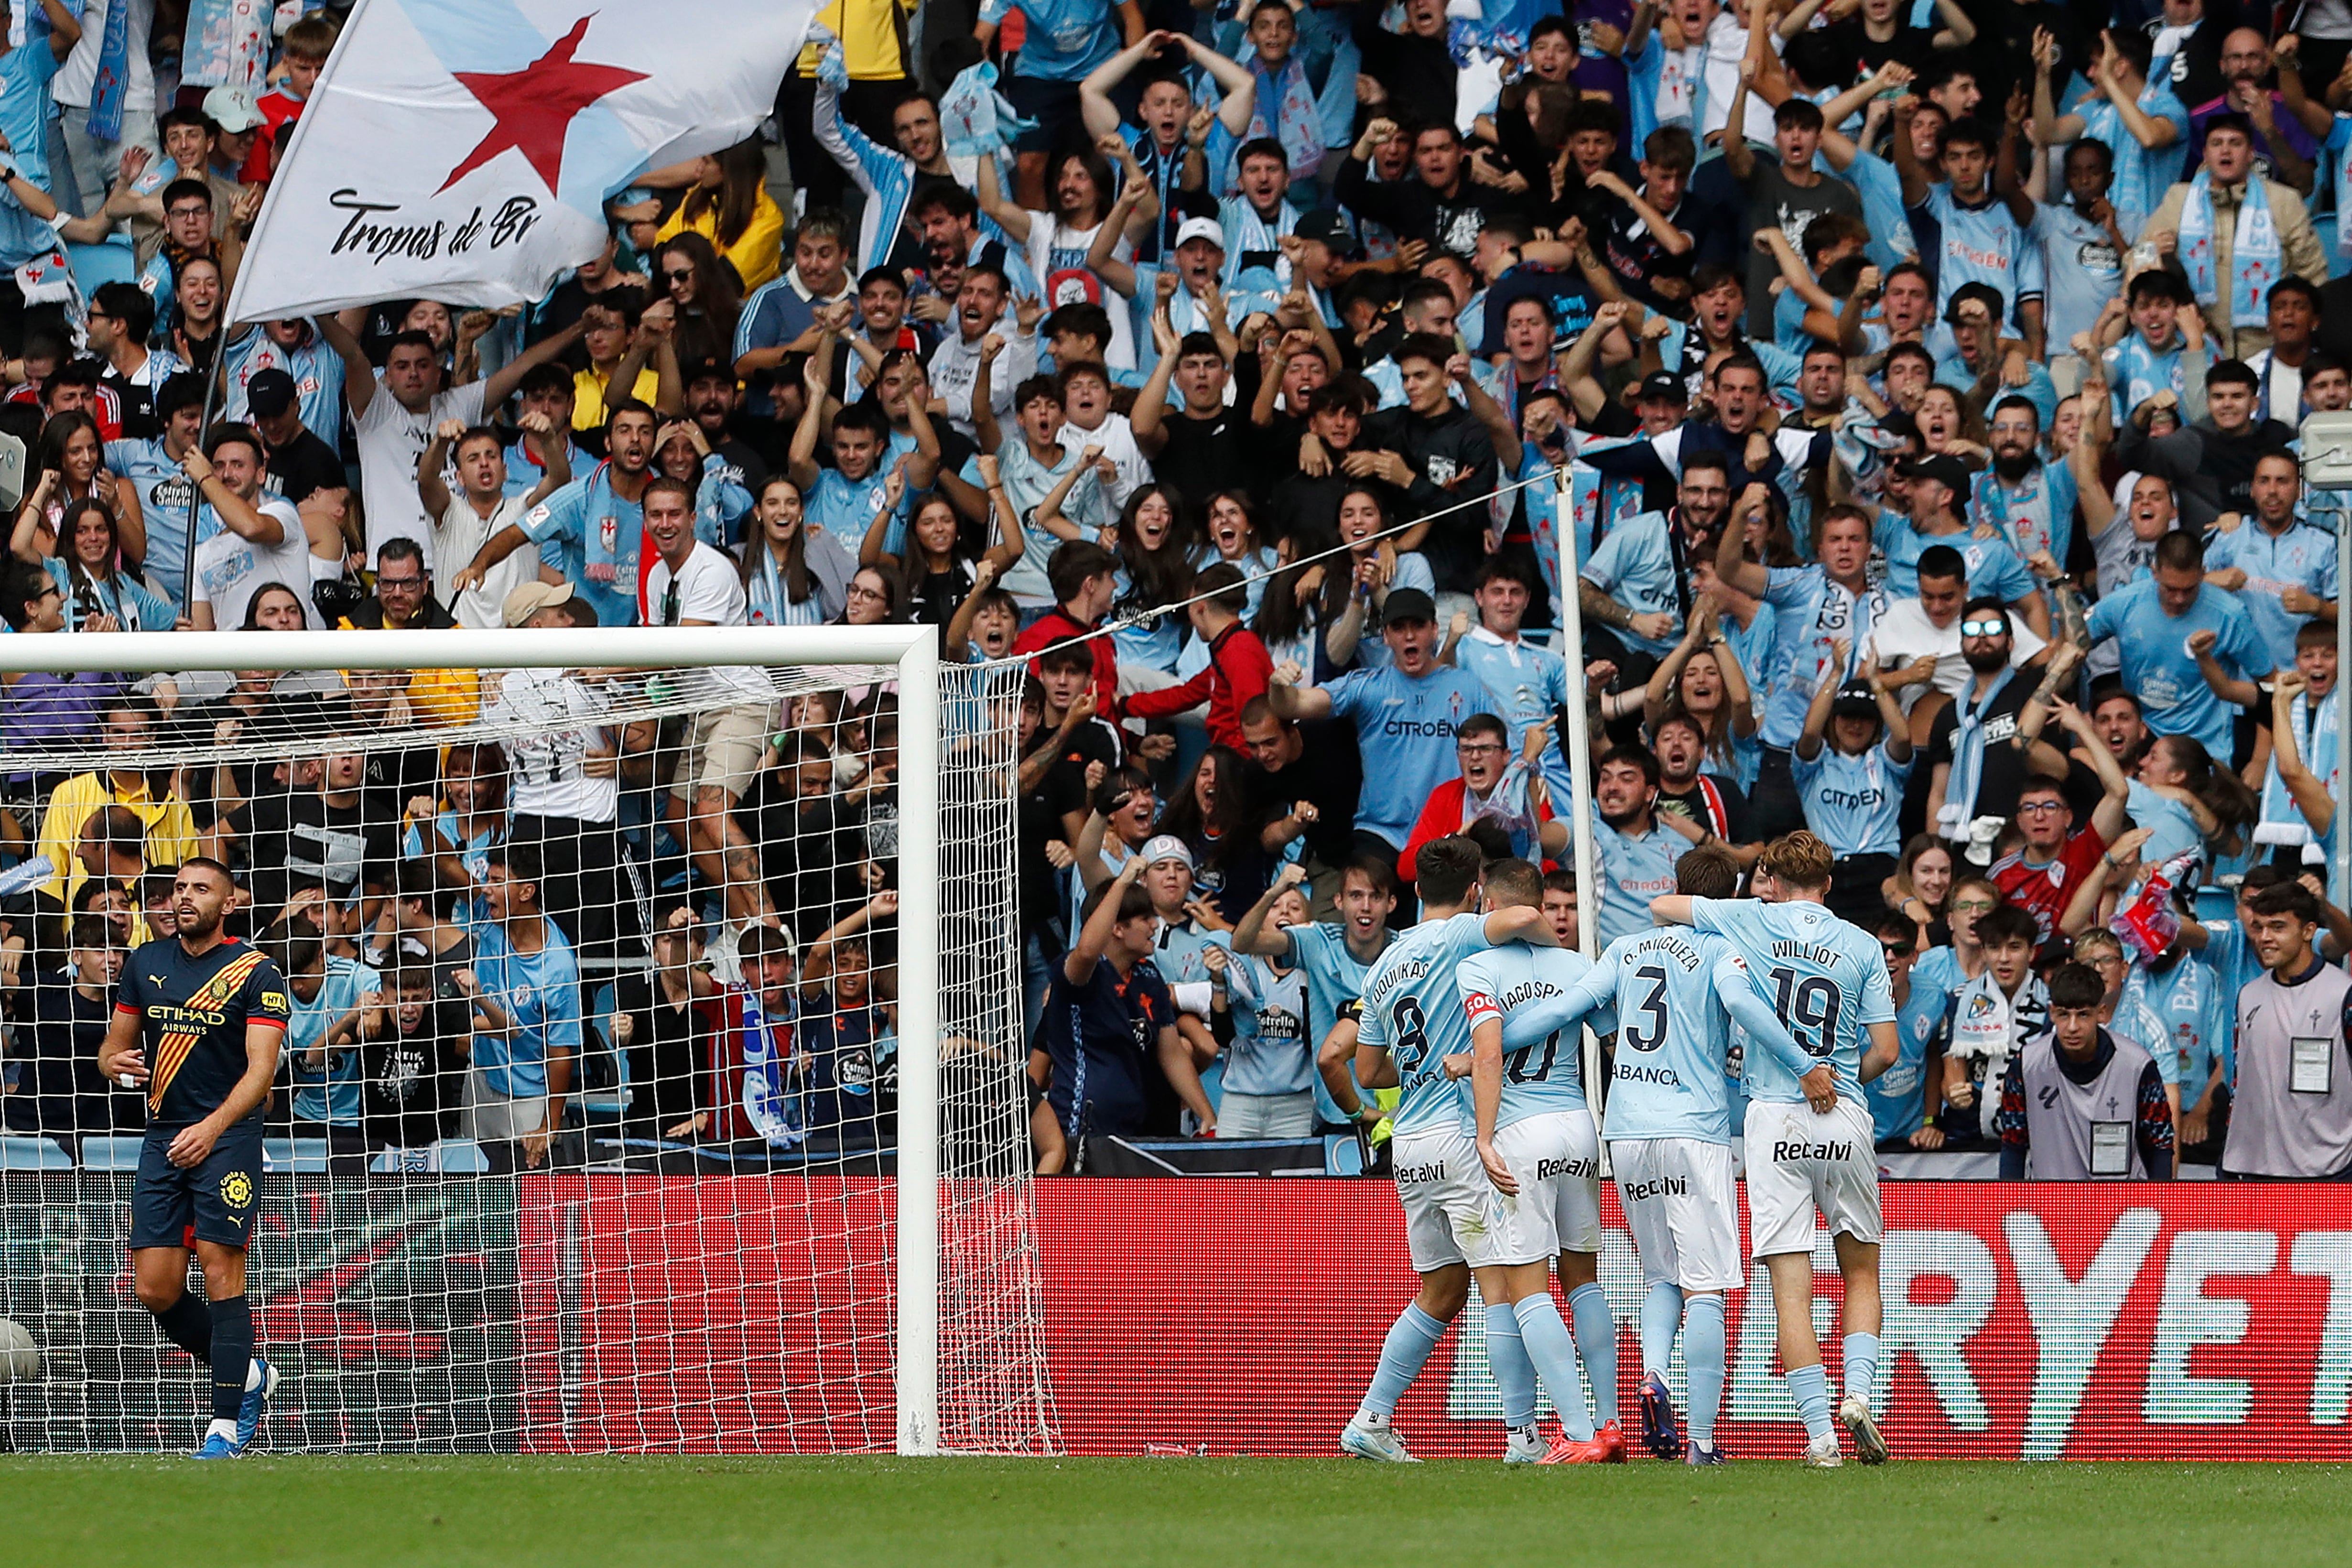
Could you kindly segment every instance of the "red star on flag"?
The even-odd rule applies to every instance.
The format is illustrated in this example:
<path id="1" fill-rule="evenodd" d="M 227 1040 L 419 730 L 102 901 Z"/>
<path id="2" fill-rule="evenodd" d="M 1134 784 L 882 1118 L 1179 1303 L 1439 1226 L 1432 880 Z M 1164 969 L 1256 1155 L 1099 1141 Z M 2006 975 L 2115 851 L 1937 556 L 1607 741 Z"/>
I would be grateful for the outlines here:
<path id="1" fill-rule="evenodd" d="M 521 152 L 552 193 L 558 191 L 563 150 L 570 124 L 583 110 L 618 89 L 646 78 L 646 74 L 611 66 L 574 61 L 573 56 L 595 12 L 578 18 L 567 34 L 529 66 L 511 73 L 457 72 L 451 74 L 493 115 L 496 124 L 438 187 L 441 192 L 509 148 Z"/>

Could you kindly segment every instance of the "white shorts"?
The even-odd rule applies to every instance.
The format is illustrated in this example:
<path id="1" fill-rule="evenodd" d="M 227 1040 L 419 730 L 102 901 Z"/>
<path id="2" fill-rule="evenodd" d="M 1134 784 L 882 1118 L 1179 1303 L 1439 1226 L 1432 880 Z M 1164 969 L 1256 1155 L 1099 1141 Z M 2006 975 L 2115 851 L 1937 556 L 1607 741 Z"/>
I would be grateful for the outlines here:
<path id="1" fill-rule="evenodd" d="M 1446 1265 L 1467 1262 L 1477 1267 L 1489 1261 L 1486 1199 L 1491 1191 L 1471 1139 L 1451 1127 L 1395 1137 L 1392 1144 L 1392 1167 L 1400 1201 L 1406 1218 L 1411 1261 L 1416 1272 L 1425 1274 Z"/>
<path id="2" fill-rule="evenodd" d="M 1495 1149 L 1516 1178 L 1520 1192 L 1507 1197 L 1487 1182 L 1491 1264 L 1527 1264 L 1545 1261 L 1562 1249 L 1597 1253 L 1601 1236 L 1598 1188 L 1598 1140 L 1588 1111 L 1567 1111 L 1531 1116 L 1497 1130 Z"/>
<path id="3" fill-rule="evenodd" d="M 1871 1113 L 1860 1101 L 1843 1097 L 1830 1114 L 1818 1116 L 1804 1103 L 1750 1103 L 1745 1124 L 1746 1178 L 1749 1203 L 1752 1251 L 1758 1257 L 1812 1252 L 1817 1216 L 1831 1230 L 1874 1244 L 1882 1239 L 1883 1224 Z"/>
<path id="4" fill-rule="evenodd" d="M 1744 1286 L 1745 1274 L 1739 1243 L 1737 1194 L 1728 1146 L 1686 1138 L 1612 1140 L 1610 1149 L 1616 1185 L 1646 1281 L 1667 1281 L 1687 1291 L 1729 1291 Z"/>

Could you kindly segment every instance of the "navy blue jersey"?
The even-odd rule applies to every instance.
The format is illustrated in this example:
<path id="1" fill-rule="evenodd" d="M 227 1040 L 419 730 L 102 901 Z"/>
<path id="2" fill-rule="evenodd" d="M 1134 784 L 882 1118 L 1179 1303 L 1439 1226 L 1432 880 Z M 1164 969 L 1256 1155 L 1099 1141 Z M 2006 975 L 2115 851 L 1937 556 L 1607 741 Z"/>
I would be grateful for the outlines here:
<path id="1" fill-rule="evenodd" d="M 223 940 L 200 956 L 189 956 L 176 938 L 151 941 L 131 951 L 117 993 L 116 1010 L 139 1015 L 143 1052 L 150 1071 L 148 1092 L 151 1128 L 179 1128 L 199 1122 L 220 1107 L 247 1071 L 247 1024 L 262 1021 L 284 1031 L 290 1014 L 286 983 L 273 964 L 257 949 L 236 940 Z M 258 1123 L 263 1108 L 257 1104 L 247 1120 Z"/>
<path id="2" fill-rule="evenodd" d="M 1142 1132 L 1149 1111 L 1148 1084 L 1160 1030 L 1174 1024 L 1177 1011 L 1167 986 L 1150 961 L 1139 962 L 1123 979 L 1108 961 L 1098 961 L 1086 984 L 1072 984 L 1057 964 L 1052 973 L 1041 1033 L 1053 1067 L 1048 1099 L 1065 1132 L 1119 1134 Z"/>

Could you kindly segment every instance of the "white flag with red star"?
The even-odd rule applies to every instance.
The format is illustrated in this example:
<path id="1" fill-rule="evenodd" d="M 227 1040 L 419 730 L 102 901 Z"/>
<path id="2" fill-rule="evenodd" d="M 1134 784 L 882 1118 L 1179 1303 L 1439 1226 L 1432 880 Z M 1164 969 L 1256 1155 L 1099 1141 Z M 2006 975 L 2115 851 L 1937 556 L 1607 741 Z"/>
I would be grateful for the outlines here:
<path id="1" fill-rule="evenodd" d="M 233 323 L 307 315 L 390 298 L 425 296 L 453 304 L 493 308 L 539 301 L 568 270 L 599 255 L 609 230 L 603 204 L 643 171 L 721 149 L 744 138 L 772 111 L 777 86 L 803 43 L 815 0 L 361 0 L 319 80 L 264 203 L 228 304 Z"/>

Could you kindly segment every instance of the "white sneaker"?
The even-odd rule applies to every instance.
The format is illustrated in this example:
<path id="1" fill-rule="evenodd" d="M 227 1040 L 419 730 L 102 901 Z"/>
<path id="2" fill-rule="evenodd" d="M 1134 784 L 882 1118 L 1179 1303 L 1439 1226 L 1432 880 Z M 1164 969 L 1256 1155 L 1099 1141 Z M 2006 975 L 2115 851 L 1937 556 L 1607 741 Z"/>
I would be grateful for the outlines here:
<path id="1" fill-rule="evenodd" d="M 1339 1446 L 1344 1455 L 1396 1463 L 1417 1463 L 1421 1461 L 1409 1451 L 1402 1438 L 1386 1421 L 1375 1426 L 1352 1418 L 1340 1434 Z"/>
<path id="2" fill-rule="evenodd" d="M 1885 1464 L 1889 1456 L 1888 1448 L 1866 1403 L 1857 1396 L 1849 1394 L 1843 1398 L 1838 1412 L 1839 1419 L 1855 1441 L 1858 1460 L 1864 1465 Z"/>
<path id="3" fill-rule="evenodd" d="M 1833 1432 L 1808 1445 L 1803 1457 L 1805 1466 L 1809 1468 L 1842 1468 L 1843 1462 L 1836 1436 Z"/>
<path id="4" fill-rule="evenodd" d="M 1505 1464 L 1534 1464 L 1540 1461 L 1548 1450 L 1548 1446 L 1535 1426 L 1531 1424 L 1525 1427 L 1510 1429 L 1507 1434 L 1507 1448 L 1504 1458 Z"/>

